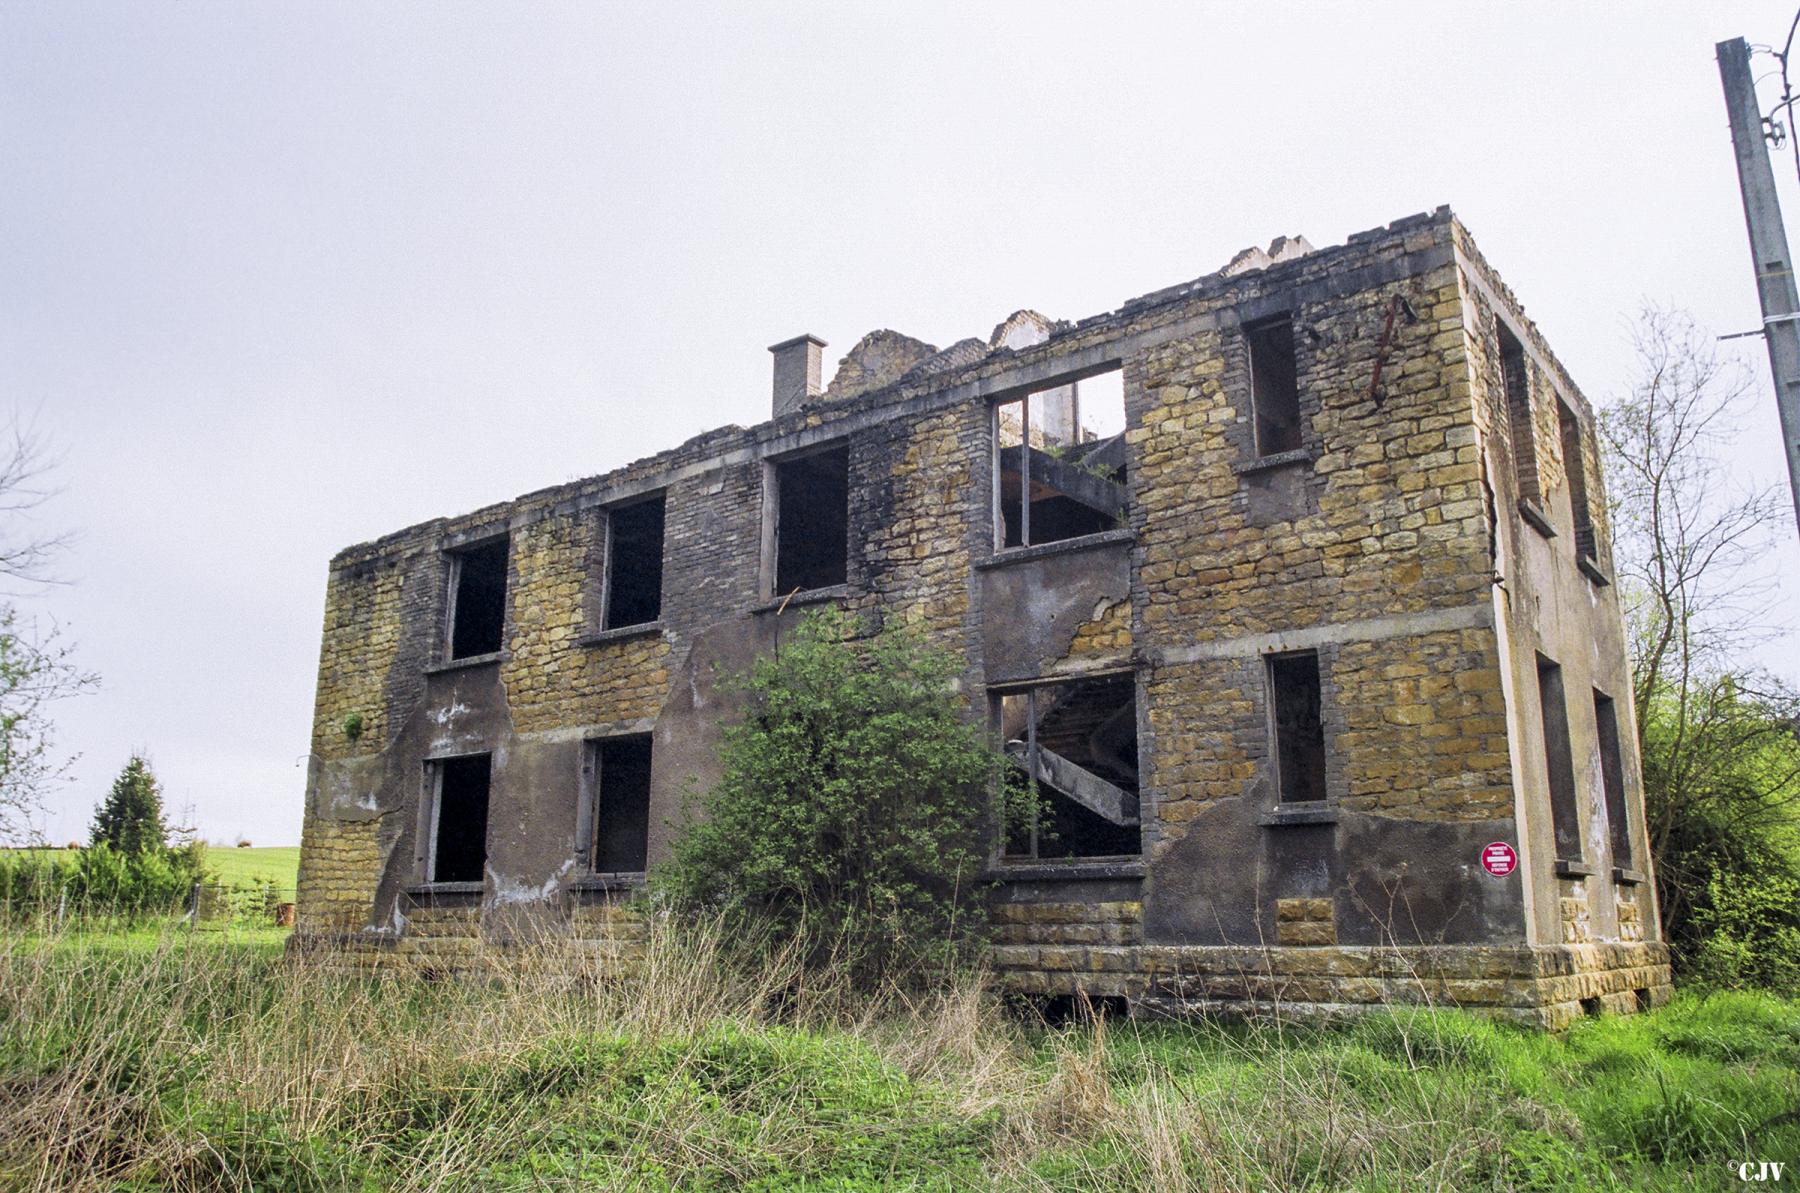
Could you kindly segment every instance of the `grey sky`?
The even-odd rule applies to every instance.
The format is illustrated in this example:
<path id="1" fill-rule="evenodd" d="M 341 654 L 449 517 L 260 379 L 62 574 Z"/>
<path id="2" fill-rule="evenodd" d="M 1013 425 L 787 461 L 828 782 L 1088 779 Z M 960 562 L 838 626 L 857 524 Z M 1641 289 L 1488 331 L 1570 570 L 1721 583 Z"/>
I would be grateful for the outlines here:
<path id="1" fill-rule="evenodd" d="M 869 329 L 888 326 L 941 345 L 986 332 L 1019 306 L 1075 318 L 1218 267 L 1242 246 L 1300 232 L 1318 244 L 1445 202 L 1455 207 L 1590 397 L 1604 403 L 1628 375 L 1627 318 L 1643 297 L 1682 302 L 1720 333 L 1758 323 L 1712 44 L 1731 35 L 1779 42 L 1791 5 L 1451 5 L 832 5 L 782 6 L 0 5 L 0 403 L 37 412 L 67 455 L 51 519 L 82 534 L 64 569 L 79 581 L 35 603 L 68 625 L 104 689 L 56 709 L 65 747 L 82 755 L 47 827 L 53 839 L 82 835 L 93 806 L 133 747 L 147 748 L 174 804 L 213 839 L 297 840 L 327 559 L 343 545 L 618 465 L 717 425 L 767 417 L 770 343 L 808 330 L 828 339 L 831 363 Z M 1782 468 L 1772 404 L 1764 400 L 1741 437 L 1741 472 L 1775 480 Z M 1800 680 L 1800 635 L 1788 634 L 1764 658 Z M 1800 206 L 1791 164 L 1778 169 L 1790 217 Z M 1800 578 L 1800 550 L 1789 544 L 1771 567 Z M 1734 341 L 1765 376 L 1758 340 Z"/>

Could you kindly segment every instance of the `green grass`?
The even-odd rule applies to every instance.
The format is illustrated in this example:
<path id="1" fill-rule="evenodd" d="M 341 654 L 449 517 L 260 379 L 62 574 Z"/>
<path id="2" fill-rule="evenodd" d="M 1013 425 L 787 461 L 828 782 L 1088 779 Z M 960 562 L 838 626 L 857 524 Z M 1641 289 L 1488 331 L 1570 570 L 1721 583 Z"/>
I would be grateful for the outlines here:
<path id="1" fill-rule="evenodd" d="M 211 846 L 206 850 L 206 867 L 229 884 L 272 882 L 283 892 L 292 893 L 296 886 L 300 850 L 298 846 L 238 848 Z"/>
<path id="2" fill-rule="evenodd" d="M 1685 996 L 1650 1015 L 1585 1021 L 1559 1038 L 1506 1028 L 1456 1012 L 1394 1011 L 1344 1027 L 1118 1023 L 1053 1031 L 1007 1015 L 993 996 L 972 983 L 911 998 L 851 995 L 776 963 L 751 974 L 726 970 L 705 935 L 658 931 L 644 977 L 620 982 L 589 954 L 529 953 L 488 979 L 444 981 L 336 976 L 282 958 L 279 932 L 173 932 L 0 939 L 0 1187 L 161 1189 L 960 1189 L 1672 1190 L 1736 1188 L 1739 1160 L 1800 1160 L 1800 1003 L 1762 995 Z"/>

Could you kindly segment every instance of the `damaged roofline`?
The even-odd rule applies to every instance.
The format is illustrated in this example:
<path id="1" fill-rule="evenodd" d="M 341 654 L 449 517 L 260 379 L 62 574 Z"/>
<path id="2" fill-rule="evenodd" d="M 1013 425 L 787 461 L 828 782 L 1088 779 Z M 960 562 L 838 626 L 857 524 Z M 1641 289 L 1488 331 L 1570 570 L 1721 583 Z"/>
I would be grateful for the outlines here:
<path id="1" fill-rule="evenodd" d="M 1327 299 L 1434 269 L 1458 260 L 1462 244 L 1474 245 L 1466 229 L 1447 205 L 1348 236 L 1344 242 L 1247 272 L 1217 272 L 1125 301 L 1116 309 L 1060 326 L 1041 342 L 1020 348 L 1000 347 L 978 362 L 922 376 L 908 375 L 880 388 L 745 427 L 734 423 L 704 432 L 674 447 L 594 476 L 532 491 L 464 514 L 427 520 L 337 552 L 330 564 L 333 570 L 423 551 L 450 549 L 548 518 L 613 504 L 728 467 L 817 445 L 882 423 L 978 399 L 999 400 L 1055 384 L 1077 381 L 1118 368 L 1124 357 L 1209 328 L 1231 326 L 1292 307 L 1293 292 L 1249 296 L 1231 309 L 1209 310 L 1150 329 L 1072 348 L 1069 341 L 1105 334 L 1108 327 L 1140 319 L 1148 311 L 1249 288 L 1266 291 L 1288 274 L 1329 263 L 1329 258 L 1358 251 L 1378 240 L 1431 228 L 1453 229 L 1462 235 L 1394 260 L 1325 276 L 1304 290 L 1306 300 Z M 1521 337 L 1530 352 L 1566 382 L 1567 375 L 1526 320 L 1531 335 Z M 1473 274 L 1492 274 L 1477 252 Z M 628 470 L 636 475 L 629 481 L 609 480 Z M 1570 382 L 1569 389 L 1585 407 L 1586 400 Z M 807 335 L 786 343 L 815 340 Z"/>

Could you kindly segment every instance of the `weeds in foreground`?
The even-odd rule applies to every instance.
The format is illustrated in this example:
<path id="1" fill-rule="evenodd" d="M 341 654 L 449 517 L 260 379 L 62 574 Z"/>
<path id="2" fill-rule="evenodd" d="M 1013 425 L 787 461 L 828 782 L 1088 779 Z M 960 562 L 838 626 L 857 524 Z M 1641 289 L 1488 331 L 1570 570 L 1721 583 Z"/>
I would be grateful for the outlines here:
<path id="1" fill-rule="evenodd" d="M 778 955 L 750 972 L 723 961 L 717 932 L 654 928 L 642 975 L 628 982 L 573 944 L 525 950 L 480 979 L 339 976 L 257 939 L 175 932 L 120 948 L 110 937 L 0 938 L 0 1185 L 19 1188 L 248 1189 L 1505 1189 L 1734 1187 L 1740 1159 L 1800 1160 L 1800 1004 L 1746 994 L 1689 999 L 1644 1017 L 1588 1021 L 1560 1039 L 1511 1030 L 1454 1012 L 1394 1011 L 1336 1030 L 1282 1024 L 1141 1024 L 1090 1016 L 1055 1030 L 1008 1011 L 975 974 L 935 991 L 852 992 Z"/>

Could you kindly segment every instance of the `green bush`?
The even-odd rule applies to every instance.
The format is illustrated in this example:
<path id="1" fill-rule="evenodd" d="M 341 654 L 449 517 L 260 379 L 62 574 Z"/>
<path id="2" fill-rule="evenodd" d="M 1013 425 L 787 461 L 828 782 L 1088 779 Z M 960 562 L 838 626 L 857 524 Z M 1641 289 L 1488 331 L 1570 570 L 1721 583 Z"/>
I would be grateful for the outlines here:
<path id="1" fill-rule="evenodd" d="M 1777 870 L 1712 877 L 1708 882 L 1705 899 L 1698 901 L 1692 916 L 1698 939 L 1689 959 L 1689 974 L 1705 984 L 1725 988 L 1761 987 L 1790 994 L 1800 994 L 1800 877 Z"/>
<path id="2" fill-rule="evenodd" d="M 690 805 L 691 818 L 654 886 L 685 915 L 720 915 L 735 936 L 768 948 L 798 944 L 811 964 L 843 968 L 864 982 L 953 961 L 982 928 L 979 879 L 992 835 L 986 805 L 1003 762 L 955 692 L 961 662 L 947 653 L 927 650 L 908 632 L 886 631 L 870 640 L 851 641 L 847 619 L 830 611 L 809 616 L 778 652 L 760 660 L 742 684 L 748 715 L 727 730 L 721 782 Z"/>
<path id="3" fill-rule="evenodd" d="M 179 912 L 186 908 L 204 869 L 204 847 L 197 843 L 178 848 L 125 853 L 103 844 L 75 852 L 54 854 L 31 850 L 0 852 L 0 911 L 14 920 L 48 916 L 105 915 L 137 920 Z"/>
<path id="4" fill-rule="evenodd" d="M 1793 730 L 1800 701 L 1771 681 L 1755 686 L 1729 675 L 1696 687 L 1684 702 L 1668 692 L 1653 693 L 1641 712 L 1646 815 L 1650 824 L 1663 926 L 1678 980 L 1710 988 L 1766 988 L 1790 997 L 1800 993 L 1800 741 Z"/>

